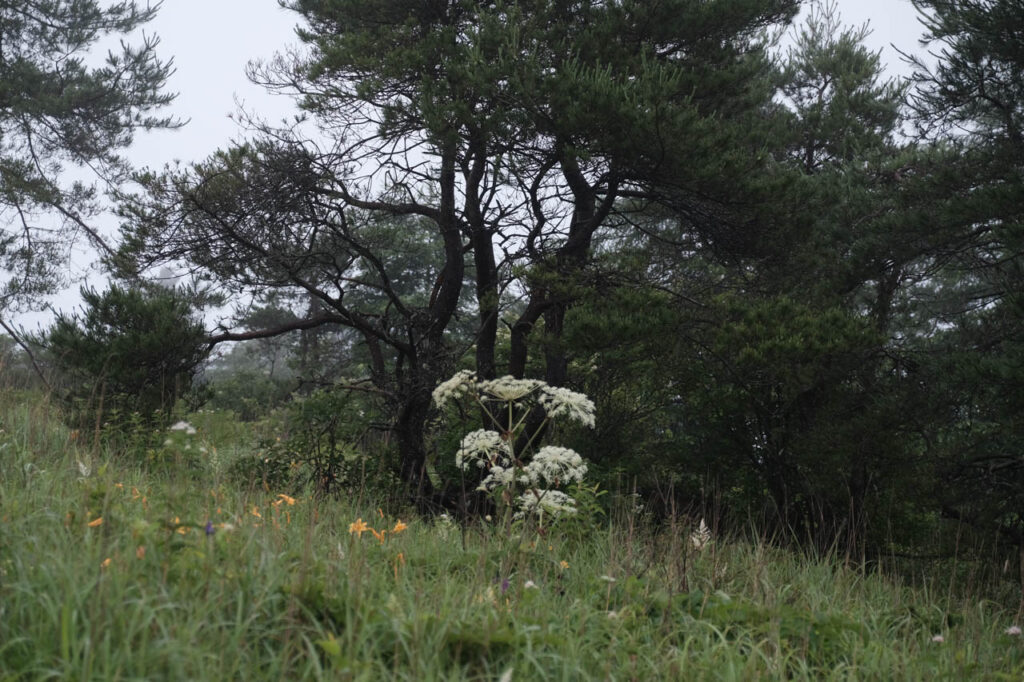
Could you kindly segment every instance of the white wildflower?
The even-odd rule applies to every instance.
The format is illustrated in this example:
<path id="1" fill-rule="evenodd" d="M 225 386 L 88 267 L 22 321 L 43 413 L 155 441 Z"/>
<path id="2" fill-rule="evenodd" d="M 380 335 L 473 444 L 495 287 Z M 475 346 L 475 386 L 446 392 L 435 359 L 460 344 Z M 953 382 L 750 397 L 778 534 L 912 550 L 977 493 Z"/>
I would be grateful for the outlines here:
<path id="1" fill-rule="evenodd" d="M 549 417 L 554 418 L 564 418 L 578 422 L 590 428 L 595 427 L 595 405 L 585 394 L 575 392 L 565 388 L 545 386 L 541 390 L 539 401 Z"/>
<path id="2" fill-rule="evenodd" d="M 442 539 L 447 540 L 450 534 L 457 529 L 457 525 L 453 517 L 446 512 L 442 512 L 436 519 L 435 523 L 435 527 Z"/>
<path id="3" fill-rule="evenodd" d="M 179 421 L 174 424 L 170 426 L 168 430 L 173 431 L 182 431 L 188 435 L 195 435 L 197 432 L 196 428 L 187 422 L 183 421 Z"/>
<path id="4" fill-rule="evenodd" d="M 940 634 L 935 634 L 931 639 L 932 642 L 938 643 L 942 643 L 946 640 L 944 640 L 944 636 Z"/>
<path id="5" fill-rule="evenodd" d="M 483 491 L 491 491 L 498 487 L 509 486 L 513 483 L 516 471 L 514 467 L 505 467 L 495 463 L 490 469 L 490 473 L 481 483 L 477 489 Z"/>
<path id="6" fill-rule="evenodd" d="M 612 576 L 608 575 L 602 575 L 601 577 L 600 575 L 600 580 L 610 583 L 615 583 L 617 579 Z"/>
<path id="7" fill-rule="evenodd" d="M 527 580 L 523 585 L 524 589 L 539 589 L 539 587 L 535 582 L 531 580 Z"/>
<path id="8" fill-rule="evenodd" d="M 701 551 L 710 543 L 712 536 L 703 518 L 702 518 L 697 529 L 691 533 L 690 540 L 692 546 L 696 551 Z"/>
<path id="9" fill-rule="evenodd" d="M 438 407 L 443 407 L 446 402 L 460 398 L 472 391 L 476 389 L 476 380 L 474 372 L 470 370 L 461 370 L 449 379 L 443 382 L 435 388 L 432 394 L 433 399 Z"/>
<path id="10" fill-rule="evenodd" d="M 1007 628 L 1004 631 L 1005 634 L 1011 636 L 1020 636 L 1022 633 L 1022 628 L 1017 625 L 1012 625 Z"/>
<path id="11" fill-rule="evenodd" d="M 91 474 L 92 470 L 91 463 L 81 461 L 76 459 L 76 463 L 79 474 L 84 478 L 88 478 Z"/>
<path id="12" fill-rule="evenodd" d="M 517 379 L 511 376 L 505 376 L 500 378 L 479 383 L 478 387 L 481 392 L 494 399 L 506 402 L 515 402 L 523 399 L 544 385 L 542 381 L 529 379 Z"/>
<path id="13" fill-rule="evenodd" d="M 523 469 L 519 479 L 522 483 L 533 486 L 545 485 L 558 486 L 569 483 L 582 481 L 587 471 L 587 467 L 580 455 L 571 449 L 554 446 L 545 446 L 538 451 Z"/>
<path id="14" fill-rule="evenodd" d="M 509 445 L 500 434 L 494 431 L 479 429 L 468 434 L 463 438 L 455 457 L 456 465 L 464 471 L 469 470 L 470 466 L 474 464 L 479 468 L 485 468 L 503 464 L 508 464 L 511 460 L 511 449 Z"/>
<path id="15" fill-rule="evenodd" d="M 519 511 L 515 513 L 515 518 L 522 518 L 528 514 L 549 515 L 556 517 L 563 515 L 576 514 L 576 501 L 570 496 L 557 490 L 532 489 L 517 497 L 516 501 Z"/>

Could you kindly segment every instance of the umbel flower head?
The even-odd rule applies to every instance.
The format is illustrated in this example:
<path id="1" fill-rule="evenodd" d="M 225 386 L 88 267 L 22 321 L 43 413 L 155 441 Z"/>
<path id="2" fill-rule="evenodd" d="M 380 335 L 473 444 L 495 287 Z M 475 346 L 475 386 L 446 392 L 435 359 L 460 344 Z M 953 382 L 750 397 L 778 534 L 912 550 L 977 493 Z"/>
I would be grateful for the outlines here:
<path id="1" fill-rule="evenodd" d="M 438 407 L 443 407 L 449 402 L 471 395 L 481 403 L 498 402 L 517 404 L 530 399 L 541 407 L 549 418 L 575 421 L 590 428 L 595 426 L 595 405 L 586 395 L 561 387 L 552 387 L 540 380 L 522 379 L 506 376 L 492 380 L 479 381 L 471 370 L 461 370 L 452 377 L 438 385 L 432 393 L 433 400 Z"/>
<path id="2" fill-rule="evenodd" d="M 437 386 L 432 393 L 433 400 L 439 407 L 443 407 L 449 400 L 456 400 L 475 390 L 477 384 L 475 374 L 469 370 L 462 370 L 446 381 Z"/>
<path id="3" fill-rule="evenodd" d="M 523 469 L 518 481 L 533 486 L 550 486 L 554 487 L 573 482 L 581 482 L 588 469 L 581 456 L 572 449 L 554 446 L 545 446 L 538 451 Z"/>
<path id="4" fill-rule="evenodd" d="M 527 379 L 516 379 L 511 376 L 505 376 L 498 379 L 487 381 L 479 382 L 478 389 L 485 397 L 504 402 L 517 402 L 529 396 L 545 385 L 542 381 Z"/>
<path id="5" fill-rule="evenodd" d="M 479 428 L 463 437 L 455 454 L 455 465 L 462 471 L 478 470 L 486 472 L 477 490 L 488 492 L 502 490 L 502 499 L 515 505 L 517 519 L 532 515 L 554 517 L 576 513 L 576 500 L 556 488 L 582 481 L 588 470 L 583 458 L 571 449 L 551 445 L 540 448 L 531 458 L 528 452 L 515 452 L 516 444 L 526 442 L 529 448 L 541 430 L 532 434 L 524 433 L 531 410 L 539 407 L 549 419 L 566 419 L 593 428 L 595 424 L 595 406 L 586 395 L 565 388 L 551 387 L 542 381 L 505 376 L 498 379 L 479 381 L 470 370 L 462 370 L 433 390 L 433 400 L 441 408 L 449 401 L 470 396 L 503 432 Z M 521 485 L 522 494 L 515 496 L 517 485 Z"/>
<path id="6" fill-rule="evenodd" d="M 498 432 L 481 429 L 469 433 L 462 440 L 455 457 L 457 466 L 465 472 L 474 466 L 480 469 L 484 469 L 499 465 L 508 465 L 511 461 L 511 448 Z"/>
<path id="7" fill-rule="evenodd" d="M 512 485 L 515 480 L 516 468 L 512 466 L 493 465 L 490 469 L 490 473 L 481 483 L 476 490 L 485 491 L 490 491 L 500 487 L 507 487 Z"/>
<path id="8" fill-rule="evenodd" d="M 559 387 L 551 387 L 545 385 L 541 390 L 539 401 L 549 417 L 554 418 L 565 418 L 591 428 L 595 426 L 595 405 L 586 395 Z"/>
<path id="9" fill-rule="evenodd" d="M 542 516 L 547 515 L 555 517 L 576 514 L 576 501 L 570 496 L 558 490 L 542 489 L 531 489 L 516 498 L 519 510 L 514 516 L 519 519 L 531 514 Z"/>

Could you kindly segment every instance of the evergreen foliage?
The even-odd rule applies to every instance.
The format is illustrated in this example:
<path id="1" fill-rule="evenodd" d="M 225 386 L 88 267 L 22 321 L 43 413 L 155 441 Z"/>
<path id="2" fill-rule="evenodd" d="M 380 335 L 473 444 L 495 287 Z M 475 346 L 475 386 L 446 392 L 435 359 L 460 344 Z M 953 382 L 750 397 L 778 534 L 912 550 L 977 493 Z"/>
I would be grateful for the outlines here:
<path id="1" fill-rule="evenodd" d="M 1024 407 L 1024 260 L 1024 50 L 1020 37 L 1024 5 L 1013 0 L 966 0 L 958 3 L 915 1 L 924 16 L 929 40 L 938 47 L 938 63 L 932 70 L 917 62 L 915 112 L 925 133 L 945 148 L 952 173 L 934 177 L 931 189 L 944 208 L 939 220 L 961 235 L 960 246 L 930 292 L 942 326 L 925 348 L 931 352 L 927 369 L 947 401 L 940 402 L 944 420 L 935 424 L 932 450 L 938 463 L 939 499 L 945 514 L 1008 542 L 1024 547 L 1024 518 L 1020 513 L 1024 432 L 1020 416 Z"/>
<path id="2" fill-rule="evenodd" d="M 76 427 L 91 428 L 106 424 L 116 427 L 135 420 L 154 425 L 165 424 L 177 400 L 188 391 L 199 366 L 208 354 L 205 329 L 184 292 L 156 287 L 146 290 L 112 284 L 105 292 L 82 288 L 83 308 L 80 315 L 60 315 L 53 327 L 46 332 L 44 342 L 51 358 L 61 372 Z"/>
<path id="3" fill-rule="evenodd" d="M 172 68 L 156 57 L 157 39 L 151 36 L 135 47 L 123 41 L 119 49 L 110 51 L 100 66 L 88 51 L 102 40 L 127 35 L 153 18 L 160 4 L 140 6 L 132 0 L 109 3 L 92 0 L 3 0 L 0 4 L 0 267 L 7 278 L 0 283 L 0 314 L 25 307 L 42 295 L 58 290 L 62 283 L 61 266 L 75 237 L 84 234 L 99 248 L 109 250 L 88 219 L 100 209 L 100 187 L 85 181 L 70 181 L 63 171 L 69 165 L 94 169 L 102 186 L 118 183 L 129 170 L 118 153 L 131 143 L 135 131 L 179 125 L 173 119 L 152 114 L 174 98 L 162 90 Z"/>

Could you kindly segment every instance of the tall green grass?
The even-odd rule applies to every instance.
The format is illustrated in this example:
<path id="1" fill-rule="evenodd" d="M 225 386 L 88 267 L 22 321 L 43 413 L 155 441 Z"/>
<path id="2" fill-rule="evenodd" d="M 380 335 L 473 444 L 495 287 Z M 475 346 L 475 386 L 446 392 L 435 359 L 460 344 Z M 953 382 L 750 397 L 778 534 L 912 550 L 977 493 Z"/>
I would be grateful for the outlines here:
<path id="1" fill-rule="evenodd" d="M 184 472 L 141 467 L 131 453 L 96 450 L 91 437 L 76 436 L 61 426 L 53 407 L 36 394 L 6 392 L 0 406 L 0 680 L 263 679 L 381 680 L 540 679 L 565 680 L 736 680 L 815 679 L 856 680 L 1021 679 L 1024 675 L 1024 640 L 1003 631 L 1014 622 L 1015 612 L 937 581 L 934 588 L 905 586 L 893 578 L 861 572 L 835 558 L 809 560 L 762 542 L 718 537 L 698 553 L 689 542 L 690 527 L 680 521 L 653 527 L 628 513 L 579 521 L 541 533 L 482 521 L 464 526 L 443 518 L 416 518 L 392 500 L 290 498 L 281 491 L 236 486 L 223 475 L 223 466 Z M 253 447 L 242 429 L 235 431 L 203 414 L 198 437 L 237 457 Z M 394 530 L 399 519 L 409 527 L 382 535 L 349 532 L 359 518 L 376 531 Z"/>

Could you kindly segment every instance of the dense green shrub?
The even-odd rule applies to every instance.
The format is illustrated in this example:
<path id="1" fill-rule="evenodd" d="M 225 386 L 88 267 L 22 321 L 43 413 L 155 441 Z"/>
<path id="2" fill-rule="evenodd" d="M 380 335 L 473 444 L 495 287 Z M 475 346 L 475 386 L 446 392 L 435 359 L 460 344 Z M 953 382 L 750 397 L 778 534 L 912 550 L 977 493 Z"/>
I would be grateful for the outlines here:
<path id="1" fill-rule="evenodd" d="M 367 411 L 358 399 L 345 392 L 323 390 L 304 398 L 296 398 L 288 407 L 284 415 L 281 434 L 261 439 L 257 454 L 236 461 L 230 468 L 231 477 L 240 483 L 260 485 L 268 489 L 299 489 L 308 486 L 317 494 L 332 494 L 347 490 L 365 491 L 368 486 L 385 494 L 393 491 L 399 483 L 389 466 L 386 448 L 376 447 L 367 435 L 368 429 Z"/>
<path id="2" fill-rule="evenodd" d="M 63 394 L 71 408 L 69 412 L 72 425 L 79 428 L 112 427 L 141 421 L 153 425 L 166 425 L 177 400 L 188 391 L 198 368 L 208 353 L 204 326 L 184 292 L 157 287 L 143 289 L 113 285 L 102 293 L 86 288 L 81 289 L 84 305 L 80 314 L 59 315 L 55 324 L 44 334 L 43 341 L 59 373 Z"/>

